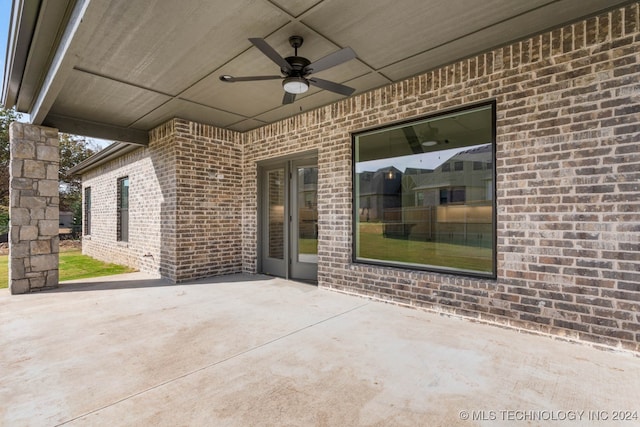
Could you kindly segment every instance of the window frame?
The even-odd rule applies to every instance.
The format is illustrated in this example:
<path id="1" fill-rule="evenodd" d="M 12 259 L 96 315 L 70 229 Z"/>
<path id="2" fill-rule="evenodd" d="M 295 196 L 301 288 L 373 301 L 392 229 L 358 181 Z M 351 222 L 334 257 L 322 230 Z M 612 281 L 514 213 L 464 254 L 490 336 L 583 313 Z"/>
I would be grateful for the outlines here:
<path id="1" fill-rule="evenodd" d="M 398 268 L 409 271 L 421 271 L 484 279 L 497 280 L 497 234 L 498 230 L 497 213 L 497 176 L 496 159 L 497 143 L 496 139 L 497 131 L 497 101 L 493 99 L 488 101 L 466 105 L 462 107 L 442 110 L 435 113 L 416 117 L 411 119 L 393 122 L 384 125 L 364 129 L 351 133 L 351 166 L 352 178 L 351 199 L 352 205 L 351 260 L 353 264 L 378 266 L 392 268 Z M 491 107 L 491 163 L 489 167 L 492 169 L 492 196 L 491 200 L 492 214 L 492 272 L 486 272 L 467 270 L 422 264 L 405 263 L 397 261 L 378 260 L 358 258 L 357 253 L 357 227 L 359 223 L 357 198 L 360 196 L 356 192 L 358 175 L 356 171 L 357 164 L 356 139 L 362 135 L 404 125 L 410 125 L 422 121 L 481 108 L 484 107 Z"/>
<path id="2" fill-rule="evenodd" d="M 117 228 L 116 233 L 117 231 L 116 241 L 126 243 L 129 241 L 129 220 L 130 188 L 130 180 L 128 175 L 117 179 Z M 126 208 L 122 208 L 123 202 L 122 186 L 125 180 L 127 182 L 126 203 Z M 123 226 L 123 218 L 126 214 L 126 227 Z M 123 232 L 123 227 L 125 232 Z"/>
<path id="3" fill-rule="evenodd" d="M 91 187 L 89 186 L 84 188 L 84 195 L 83 193 L 84 198 L 83 205 L 84 209 L 83 211 L 84 215 L 83 222 L 83 233 L 86 237 L 91 235 L 91 206 L 92 202 L 91 195 Z"/>

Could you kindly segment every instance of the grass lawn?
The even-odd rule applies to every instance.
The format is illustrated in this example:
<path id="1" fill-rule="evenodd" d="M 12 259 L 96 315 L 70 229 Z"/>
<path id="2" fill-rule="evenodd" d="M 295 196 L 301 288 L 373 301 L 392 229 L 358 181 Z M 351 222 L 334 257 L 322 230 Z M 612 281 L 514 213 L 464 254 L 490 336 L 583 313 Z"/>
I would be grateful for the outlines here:
<path id="1" fill-rule="evenodd" d="M 298 249 L 299 253 L 304 254 L 317 254 L 318 239 L 312 239 L 300 238 L 298 241 Z"/>
<path id="2" fill-rule="evenodd" d="M 105 263 L 84 255 L 78 250 L 72 250 L 59 253 L 59 273 L 60 281 L 112 275 L 135 271 L 128 267 L 115 264 Z M 6 288 L 8 285 L 8 255 L 2 255 L 0 258 L 0 288 Z"/>
<path id="3" fill-rule="evenodd" d="M 361 224 L 360 231 L 359 257 L 364 258 L 378 260 L 396 261 L 413 264 L 425 264 L 435 266 L 444 266 L 474 271 L 487 272 L 492 271 L 492 248 L 487 248 L 426 241 L 416 241 L 401 239 L 387 238 L 382 235 L 382 224 Z"/>

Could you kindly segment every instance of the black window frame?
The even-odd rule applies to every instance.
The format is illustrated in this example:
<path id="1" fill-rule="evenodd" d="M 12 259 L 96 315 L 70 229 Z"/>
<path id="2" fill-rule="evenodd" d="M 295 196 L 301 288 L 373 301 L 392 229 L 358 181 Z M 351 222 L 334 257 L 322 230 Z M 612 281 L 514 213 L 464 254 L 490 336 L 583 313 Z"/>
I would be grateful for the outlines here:
<path id="1" fill-rule="evenodd" d="M 408 120 L 394 122 L 381 126 L 364 129 L 360 131 L 351 133 L 352 183 L 351 195 L 352 199 L 352 226 L 351 235 L 352 239 L 351 252 L 351 260 L 353 264 L 370 265 L 393 268 L 398 268 L 410 271 L 423 271 L 492 280 L 497 280 L 497 232 L 498 228 L 497 217 L 497 179 L 496 160 L 497 143 L 496 139 L 497 131 L 497 101 L 493 99 L 488 101 L 466 105 L 462 107 L 451 109 L 447 109 L 431 114 L 418 117 Z M 414 123 L 426 120 L 480 108 L 491 107 L 491 163 L 486 164 L 486 168 L 492 170 L 492 195 L 491 201 L 492 213 L 492 272 L 473 271 L 429 265 L 407 264 L 397 262 L 381 260 L 363 259 L 357 257 L 357 227 L 359 223 L 357 197 L 357 184 L 358 176 L 356 169 L 358 162 L 356 162 L 356 140 L 359 136 L 372 132 Z"/>
<path id="2" fill-rule="evenodd" d="M 130 181 L 128 176 L 117 178 L 117 242 L 129 242 L 129 217 Z M 126 199 L 122 190 L 126 181 Z"/>
<path id="3" fill-rule="evenodd" d="M 86 237 L 87 236 L 91 235 L 91 202 L 92 204 L 91 195 L 91 186 L 85 187 L 84 192 L 84 214 L 83 225 L 84 223 L 83 232 Z"/>

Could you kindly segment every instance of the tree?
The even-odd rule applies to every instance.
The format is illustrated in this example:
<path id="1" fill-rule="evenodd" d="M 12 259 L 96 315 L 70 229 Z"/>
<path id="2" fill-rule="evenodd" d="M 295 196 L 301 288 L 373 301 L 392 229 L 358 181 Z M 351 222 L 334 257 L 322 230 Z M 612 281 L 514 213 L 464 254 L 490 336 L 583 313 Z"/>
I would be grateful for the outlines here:
<path id="1" fill-rule="evenodd" d="M 60 185 L 60 211 L 73 211 L 78 225 L 81 221 L 82 205 L 81 178 L 68 175 L 68 170 L 98 151 L 96 144 L 91 139 L 69 134 L 59 133 L 60 155 L 59 179 Z M 0 233 L 5 231 L 8 221 L 9 187 L 10 171 L 9 173 L 10 153 L 9 130 L 10 123 L 20 119 L 20 114 L 13 109 L 0 108 Z"/>
<path id="2" fill-rule="evenodd" d="M 9 206 L 9 179 L 10 175 L 9 168 L 10 155 L 9 144 L 9 125 L 14 121 L 20 119 L 20 114 L 13 109 L 0 108 L 0 206 Z"/>
<path id="3" fill-rule="evenodd" d="M 80 177 L 70 175 L 68 172 L 70 169 L 97 152 L 98 148 L 93 141 L 87 138 L 70 134 L 60 133 L 59 136 L 60 158 L 59 178 L 60 184 L 60 211 L 70 211 L 74 213 L 74 224 L 80 224 L 82 215 L 82 185 Z"/>

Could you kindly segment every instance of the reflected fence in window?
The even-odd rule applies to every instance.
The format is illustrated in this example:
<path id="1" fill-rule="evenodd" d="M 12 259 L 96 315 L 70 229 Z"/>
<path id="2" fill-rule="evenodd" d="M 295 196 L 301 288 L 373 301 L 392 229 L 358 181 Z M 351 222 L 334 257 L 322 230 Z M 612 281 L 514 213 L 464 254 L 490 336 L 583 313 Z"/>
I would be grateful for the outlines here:
<path id="1" fill-rule="evenodd" d="M 491 103 L 353 135 L 354 151 L 354 261 L 381 264 L 397 265 L 405 267 L 495 277 L 495 205 L 494 201 L 495 171 L 495 105 Z"/>

